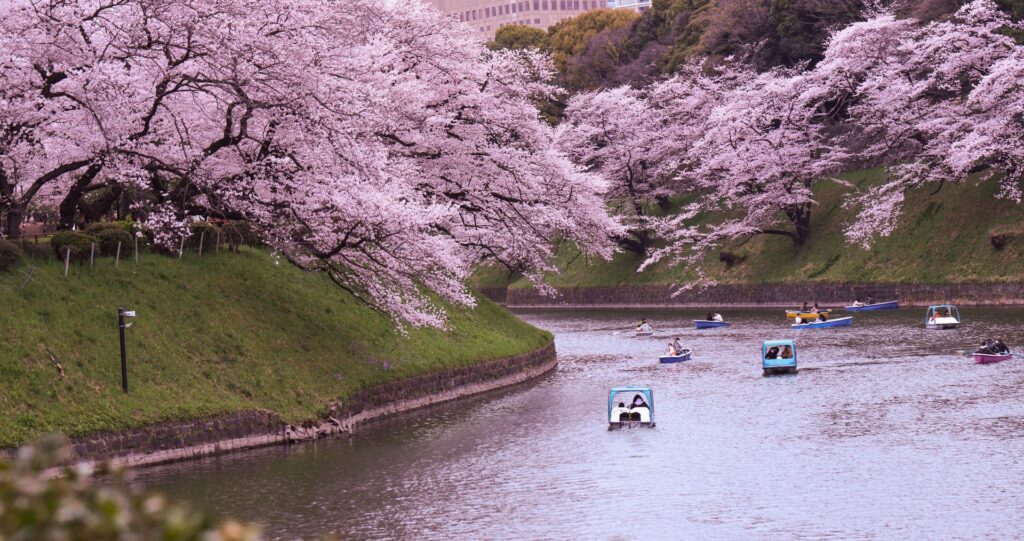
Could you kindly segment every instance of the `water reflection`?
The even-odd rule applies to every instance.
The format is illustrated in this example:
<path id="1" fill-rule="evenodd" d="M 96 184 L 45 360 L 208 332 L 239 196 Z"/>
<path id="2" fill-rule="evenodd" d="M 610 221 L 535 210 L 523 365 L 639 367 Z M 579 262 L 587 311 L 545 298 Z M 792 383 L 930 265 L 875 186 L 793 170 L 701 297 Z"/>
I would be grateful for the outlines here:
<path id="1" fill-rule="evenodd" d="M 789 539 L 1020 537 L 1024 511 L 1018 488 L 1024 479 L 1024 360 L 981 366 L 956 352 L 998 333 L 1012 346 L 1024 343 L 1024 309 L 966 309 L 962 329 L 930 332 L 923 328 L 923 309 L 857 314 L 851 328 L 792 331 L 777 310 L 724 312 L 732 327 L 697 331 L 692 328 L 697 311 L 527 311 L 522 317 L 555 333 L 561 362 L 556 372 L 534 384 L 434 411 L 412 422 L 384 427 L 355 438 L 252 451 L 224 457 L 139 471 L 137 481 L 216 512 L 266 524 L 271 537 L 285 539 L 333 533 L 343 538 L 598 539 L 756 538 Z M 658 428 L 607 432 L 604 418 L 608 388 L 620 384 L 651 384 L 655 389 Z M 796 338 L 801 374 L 763 379 L 758 360 L 761 339 Z M 658 365 L 657 358 L 674 335 L 694 351 L 694 361 L 679 365 Z M 653 320 L 658 333 L 654 338 L 634 339 L 630 330 L 640 316 Z"/>

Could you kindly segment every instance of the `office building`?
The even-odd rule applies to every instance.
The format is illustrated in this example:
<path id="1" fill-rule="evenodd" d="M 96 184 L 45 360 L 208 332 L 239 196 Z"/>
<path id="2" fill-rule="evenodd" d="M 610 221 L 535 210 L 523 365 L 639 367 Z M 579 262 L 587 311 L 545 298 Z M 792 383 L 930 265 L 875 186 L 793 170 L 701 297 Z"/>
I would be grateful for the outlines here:
<path id="1" fill-rule="evenodd" d="M 504 25 L 515 24 L 527 25 L 545 30 L 549 27 L 564 19 L 573 17 L 590 10 L 609 7 L 608 0 L 427 0 L 444 13 L 470 25 L 476 32 L 478 36 L 484 39 L 492 39 L 497 29 Z M 646 0 L 649 6 L 650 0 Z"/>

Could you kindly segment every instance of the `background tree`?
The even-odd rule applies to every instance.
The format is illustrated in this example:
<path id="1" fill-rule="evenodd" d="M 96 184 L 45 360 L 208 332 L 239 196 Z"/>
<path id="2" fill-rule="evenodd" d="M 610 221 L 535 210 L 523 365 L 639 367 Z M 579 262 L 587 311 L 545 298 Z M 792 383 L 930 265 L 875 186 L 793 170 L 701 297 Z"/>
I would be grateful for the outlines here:
<path id="1" fill-rule="evenodd" d="M 503 26 L 496 31 L 495 38 L 486 45 L 490 50 L 513 50 L 530 49 L 547 50 L 548 46 L 548 35 L 544 30 L 529 26 L 513 24 Z"/>

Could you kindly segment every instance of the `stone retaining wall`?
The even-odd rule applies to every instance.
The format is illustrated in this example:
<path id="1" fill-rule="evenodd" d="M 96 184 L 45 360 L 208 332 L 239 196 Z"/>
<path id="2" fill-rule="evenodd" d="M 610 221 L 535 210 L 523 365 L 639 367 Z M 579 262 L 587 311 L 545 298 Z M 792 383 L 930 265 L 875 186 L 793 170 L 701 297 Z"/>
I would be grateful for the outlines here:
<path id="1" fill-rule="evenodd" d="M 805 301 L 830 306 L 845 306 L 859 296 L 863 301 L 870 294 L 877 301 L 898 299 L 902 305 L 915 306 L 943 303 L 968 304 L 1016 305 L 1024 304 L 1024 283 L 988 284 L 975 283 L 955 284 L 849 284 L 812 282 L 808 283 L 753 284 L 722 284 L 700 290 L 694 289 L 672 297 L 673 287 L 665 285 L 628 286 L 600 288 L 558 288 L 559 297 L 545 297 L 532 288 L 484 289 L 481 293 L 509 307 L 566 307 L 618 308 L 635 307 L 791 307 Z"/>
<path id="2" fill-rule="evenodd" d="M 266 411 L 244 411 L 202 420 L 164 423 L 130 430 L 94 434 L 73 439 L 71 443 L 76 459 L 84 461 L 108 461 L 111 465 L 128 467 L 155 464 L 213 455 L 233 450 L 314 439 L 327 436 L 352 433 L 361 425 L 373 420 L 521 383 L 549 372 L 558 364 L 553 342 L 537 350 L 515 356 L 396 381 L 367 389 L 332 405 L 326 418 L 297 426 L 283 423 L 277 415 Z"/>

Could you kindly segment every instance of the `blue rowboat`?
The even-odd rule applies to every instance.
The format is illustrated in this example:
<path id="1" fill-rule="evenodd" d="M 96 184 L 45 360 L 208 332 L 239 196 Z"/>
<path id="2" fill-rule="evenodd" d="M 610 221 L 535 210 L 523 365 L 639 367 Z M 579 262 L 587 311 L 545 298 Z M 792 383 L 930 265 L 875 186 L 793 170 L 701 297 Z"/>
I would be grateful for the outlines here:
<path id="1" fill-rule="evenodd" d="M 857 312 L 878 310 L 891 309 L 898 309 L 898 300 L 870 304 L 859 306 L 846 306 L 845 310 L 849 312 Z"/>
<path id="2" fill-rule="evenodd" d="M 847 326 L 851 326 L 853 321 L 852 315 L 847 317 L 832 319 L 825 321 L 815 321 L 810 323 L 794 324 L 790 327 L 796 329 L 819 328 L 836 327 Z"/>
<path id="3" fill-rule="evenodd" d="M 677 356 L 663 356 L 659 358 L 659 363 L 676 363 L 688 361 L 691 359 L 692 350 L 688 349 L 683 349 L 681 354 Z"/>
<path id="4" fill-rule="evenodd" d="M 702 329 L 724 327 L 730 326 L 728 322 L 721 321 L 695 320 L 695 325 L 696 329 Z"/>

